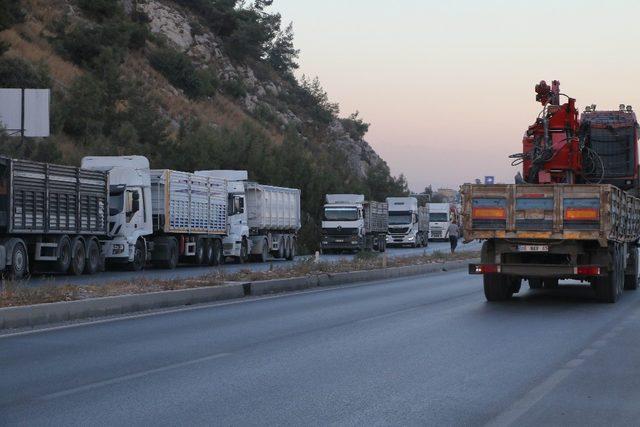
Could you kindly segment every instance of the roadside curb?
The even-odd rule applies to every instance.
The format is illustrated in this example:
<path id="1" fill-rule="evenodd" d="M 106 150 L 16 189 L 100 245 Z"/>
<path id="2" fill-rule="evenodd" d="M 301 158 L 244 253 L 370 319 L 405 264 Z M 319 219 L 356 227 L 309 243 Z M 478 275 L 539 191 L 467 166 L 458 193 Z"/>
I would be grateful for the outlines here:
<path id="1" fill-rule="evenodd" d="M 461 269 L 478 260 L 470 259 L 450 262 L 394 267 L 384 269 L 313 275 L 302 277 L 251 282 L 231 282 L 218 286 L 99 298 L 66 302 L 61 302 L 24 306 L 0 308 L 0 330 L 34 326 L 95 317 L 124 314 L 156 309 L 243 298 L 247 296 L 257 296 L 323 287 L 346 285 L 360 282 L 373 281 Z"/>

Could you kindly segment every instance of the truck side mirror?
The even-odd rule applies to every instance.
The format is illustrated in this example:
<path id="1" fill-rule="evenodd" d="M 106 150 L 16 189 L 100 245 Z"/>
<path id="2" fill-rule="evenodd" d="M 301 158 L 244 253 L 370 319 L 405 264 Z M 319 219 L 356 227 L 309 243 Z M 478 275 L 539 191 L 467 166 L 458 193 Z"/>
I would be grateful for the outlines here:
<path id="1" fill-rule="evenodd" d="M 239 198 L 239 212 L 242 213 L 244 212 L 244 198 L 240 197 L 242 198 Z"/>

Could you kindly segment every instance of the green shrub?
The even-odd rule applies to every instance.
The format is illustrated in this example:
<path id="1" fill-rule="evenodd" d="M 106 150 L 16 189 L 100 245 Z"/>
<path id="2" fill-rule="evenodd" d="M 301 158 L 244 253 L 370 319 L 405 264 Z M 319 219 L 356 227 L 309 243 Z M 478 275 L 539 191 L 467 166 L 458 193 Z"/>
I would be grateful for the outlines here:
<path id="1" fill-rule="evenodd" d="M 230 96 L 235 99 L 242 98 L 247 95 L 247 90 L 243 82 L 239 79 L 230 79 L 224 81 L 221 86 L 224 93 Z"/>
<path id="2" fill-rule="evenodd" d="M 0 31 L 7 29 L 16 24 L 24 21 L 25 17 L 25 13 L 21 7 L 20 0 L 0 0 Z"/>
<path id="3" fill-rule="evenodd" d="M 23 87 L 28 88 L 50 88 L 52 84 L 48 69 L 44 64 L 39 64 L 35 65 L 20 58 L 7 57 L 3 56 L 0 60 L 0 87 L 19 88 Z"/>
<path id="4" fill-rule="evenodd" d="M 213 71 L 209 70 L 197 69 L 188 56 L 171 48 L 162 48 L 156 50 L 149 55 L 149 60 L 152 66 L 158 71 L 165 76 L 172 85 L 183 90 L 188 97 L 195 99 L 214 96 L 218 85 L 218 81 Z"/>
<path id="5" fill-rule="evenodd" d="M 123 11 L 120 0 L 79 0 L 78 4 L 85 14 L 94 19 L 101 21 L 106 19 L 110 19 L 123 14 Z"/>

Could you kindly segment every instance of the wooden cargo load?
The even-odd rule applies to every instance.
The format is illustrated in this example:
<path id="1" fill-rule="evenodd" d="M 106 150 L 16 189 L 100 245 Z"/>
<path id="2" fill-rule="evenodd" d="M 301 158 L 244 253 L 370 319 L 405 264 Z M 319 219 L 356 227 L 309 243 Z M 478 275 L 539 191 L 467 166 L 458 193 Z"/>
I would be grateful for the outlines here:
<path id="1" fill-rule="evenodd" d="M 226 235 L 227 231 L 227 187 L 224 179 L 206 177 L 190 173 L 168 170 L 151 170 L 151 183 L 153 222 L 154 231 L 178 234 Z"/>
<path id="2" fill-rule="evenodd" d="M 50 164 L 0 157 L 0 226 L 7 234 L 66 234 L 107 235 L 108 178 L 106 173 L 86 170 L 75 167 Z"/>
<path id="3" fill-rule="evenodd" d="M 564 184 L 548 185 L 524 184 L 500 185 L 483 185 L 467 184 L 462 187 L 463 203 L 463 225 L 464 235 L 467 240 L 479 239 L 574 240 L 588 240 L 599 241 L 602 246 L 606 246 L 608 241 L 620 243 L 637 241 L 640 237 L 640 200 L 611 185 Z"/>

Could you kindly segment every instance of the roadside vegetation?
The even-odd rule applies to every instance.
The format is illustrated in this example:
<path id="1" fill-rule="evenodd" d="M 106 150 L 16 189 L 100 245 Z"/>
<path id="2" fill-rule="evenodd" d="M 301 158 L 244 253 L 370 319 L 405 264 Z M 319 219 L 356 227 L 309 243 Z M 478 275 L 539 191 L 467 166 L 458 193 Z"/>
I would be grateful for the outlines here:
<path id="1" fill-rule="evenodd" d="M 282 22 L 280 14 L 270 11 L 272 0 L 237 1 L 175 0 L 176 4 L 193 14 L 192 28 L 195 35 L 205 29 L 220 38 L 225 53 L 238 67 L 249 64 L 263 82 L 274 82 L 283 89 L 270 97 L 280 111 L 292 111 L 300 120 L 281 125 L 274 110 L 260 105 L 252 112 L 243 110 L 249 91 L 240 79 L 223 77 L 216 64 L 202 64 L 170 45 L 162 35 L 150 33 L 148 16 L 136 8 L 126 13 L 121 0 L 56 0 L 56 7 L 49 8 L 39 1 L 0 0 L 0 30 L 8 30 L 13 36 L 0 44 L 0 87 L 52 87 L 52 137 L 23 146 L 0 134 L 0 154 L 36 160 L 78 165 L 83 155 L 146 155 L 153 167 L 184 170 L 209 169 L 248 169 L 251 179 L 269 184 L 302 189 L 303 223 L 299 241 L 300 251 L 310 253 L 318 248 L 320 218 L 324 195 L 328 193 L 362 193 L 375 200 L 409 194 L 404 176 L 393 177 L 384 161 L 371 168 L 365 178 L 360 177 L 331 139 L 330 125 L 338 119 L 351 138 L 362 139 L 370 126 L 357 113 L 339 120 L 340 105 L 332 102 L 318 79 L 295 78 L 293 72 L 298 66 L 298 51 L 294 45 L 293 25 Z M 35 61 L 29 59 L 29 49 L 44 49 L 46 59 Z M 60 67 L 64 65 L 64 79 L 49 66 Z M 170 103 L 159 95 L 170 93 Z M 39 19 L 37 30 L 29 25 Z"/>
<path id="2" fill-rule="evenodd" d="M 128 281 L 117 281 L 101 285 L 73 285 L 53 282 L 49 285 L 30 287 L 28 281 L 20 282 L 4 281 L 0 287 L 0 307 L 6 307 L 79 300 L 112 296 L 138 294 L 174 290 L 216 286 L 231 282 L 251 282 L 276 279 L 300 277 L 356 271 L 373 270 L 396 267 L 437 263 L 449 261 L 471 259 L 479 257 L 479 252 L 460 252 L 452 254 L 436 253 L 417 256 L 387 258 L 379 254 L 369 254 L 357 256 L 352 260 L 337 262 L 316 261 L 312 258 L 295 263 L 293 267 L 279 268 L 272 264 L 268 271 L 256 272 L 248 269 L 226 275 L 221 269 L 199 277 L 188 279 L 160 280 L 139 279 Z"/>

